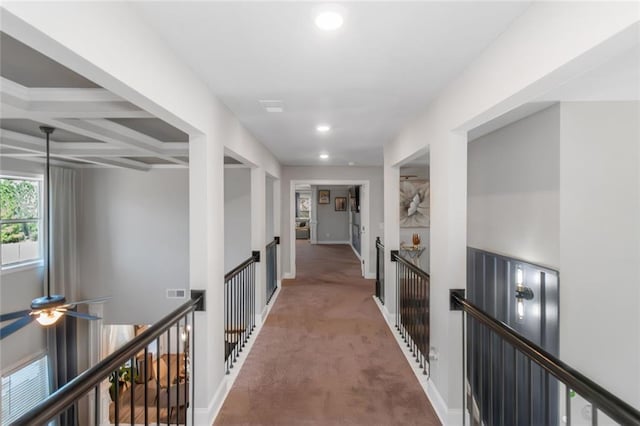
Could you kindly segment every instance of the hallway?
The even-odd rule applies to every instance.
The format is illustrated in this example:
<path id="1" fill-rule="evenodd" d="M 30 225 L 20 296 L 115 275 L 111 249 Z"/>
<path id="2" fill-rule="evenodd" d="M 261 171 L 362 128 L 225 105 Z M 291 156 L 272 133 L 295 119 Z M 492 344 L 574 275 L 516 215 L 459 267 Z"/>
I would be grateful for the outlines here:
<path id="1" fill-rule="evenodd" d="M 311 245 L 306 241 L 297 241 L 297 279 L 283 281 L 283 288 L 216 420 L 217 425 L 438 425 L 439 421 L 373 300 L 374 281 L 361 279 L 359 264 L 350 247 L 343 245 Z"/>

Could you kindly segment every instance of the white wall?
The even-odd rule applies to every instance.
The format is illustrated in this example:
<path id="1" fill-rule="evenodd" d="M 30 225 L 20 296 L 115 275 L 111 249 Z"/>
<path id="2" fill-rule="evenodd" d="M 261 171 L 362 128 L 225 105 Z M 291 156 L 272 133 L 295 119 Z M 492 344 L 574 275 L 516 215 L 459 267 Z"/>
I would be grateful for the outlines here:
<path id="1" fill-rule="evenodd" d="M 559 221 L 560 159 L 560 107 L 555 105 L 470 142 L 468 146 L 468 184 L 467 237 L 469 246 L 525 260 L 558 269 L 560 265 Z"/>
<path id="2" fill-rule="evenodd" d="M 251 171 L 247 168 L 225 168 L 224 173 L 225 186 L 224 191 L 224 202 L 225 236 L 224 234 L 225 248 L 224 252 L 225 260 L 225 273 L 230 271 L 251 256 Z"/>
<path id="3" fill-rule="evenodd" d="M 2 271 L 0 277 L 0 312 L 6 313 L 29 308 L 32 300 L 44 294 L 43 265 L 20 268 L 10 271 Z M 4 372 L 8 368 L 14 368 L 16 364 L 35 354 L 46 350 L 45 334 L 42 328 L 35 324 L 32 324 L 4 339 L 0 345 L 0 372 Z M 44 171 L 42 164 L 2 157 L 0 161 L 0 174 L 15 175 L 22 175 L 26 174 L 30 176 L 42 175 Z M 2 323 L 3 326 L 10 323 Z"/>
<path id="4" fill-rule="evenodd" d="M 274 207 L 275 203 L 274 196 L 275 198 L 274 189 L 274 185 L 276 185 L 276 180 L 268 175 L 266 178 L 265 192 L 266 202 L 266 215 L 265 219 L 266 227 L 266 238 L 267 242 L 272 241 L 276 235 L 275 232 L 275 212 Z"/>
<path id="5" fill-rule="evenodd" d="M 443 420 L 452 424 L 460 424 L 462 400 L 460 363 L 461 359 L 461 316 L 449 310 L 449 288 L 463 288 L 466 280 L 466 234 L 467 146 L 465 132 L 532 100 L 592 67 L 627 50 L 636 43 L 640 19 L 640 10 L 631 2 L 535 2 L 458 77 L 451 82 L 416 120 L 406 126 L 397 138 L 385 146 L 385 258 L 389 257 L 389 250 L 398 249 L 397 191 L 398 165 L 430 147 L 432 208 L 431 233 L 431 273 L 432 291 L 431 304 L 432 344 L 437 347 L 440 359 L 431 366 L 431 395 Z M 389 300 L 388 307 L 395 303 L 393 284 L 394 265 L 387 261 L 385 298 Z"/>
<path id="6" fill-rule="evenodd" d="M 561 358 L 640 410 L 640 142 L 640 102 L 596 102 L 590 103 L 562 103 L 560 110 L 561 117 L 560 184 L 561 195 L 560 214 L 560 255 L 561 267 L 560 296 Z"/>
<path id="7" fill-rule="evenodd" d="M 112 300 L 104 305 L 104 323 L 123 324 L 151 324 L 185 301 L 184 299 L 166 299 L 166 289 L 189 289 L 189 222 L 188 171 L 183 169 L 155 169 L 148 172 L 143 172 L 121 169 L 82 169 L 80 175 L 78 247 L 80 267 L 79 297 L 86 298 L 105 296 L 113 296 Z"/>
<path id="8" fill-rule="evenodd" d="M 375 236 L 382 236 L 383 212 L 383 171 L 381 167 L 333 167 L 329 166 L 307 167 L 297 167 L 287 166 L 282 168 L 281 187 L 281 242 L 282 264 L 283 274 L 290 274 L 292 270 L 290 263 L 290 234 L 291 230 L 290 205 L 290 185 L 292 180 L 370 180 L 369 208 L 370 214 L 370 229 L 366 230 L 369 234 L 370 238 L 368 274 L 375 275 Z"/>
<path id="9" fill-rule="evenodd" d="M 318 204 L 313 207 L 317 212 L 317 242 L 349 242 L 349 222 L 348 211 L 335 211 L 335 197 L 345 197 L 348 204 L 348 188 L 343 186 L 319 185 L 317 190 L 330 190 L 330 200 L 329 204 Z"/>

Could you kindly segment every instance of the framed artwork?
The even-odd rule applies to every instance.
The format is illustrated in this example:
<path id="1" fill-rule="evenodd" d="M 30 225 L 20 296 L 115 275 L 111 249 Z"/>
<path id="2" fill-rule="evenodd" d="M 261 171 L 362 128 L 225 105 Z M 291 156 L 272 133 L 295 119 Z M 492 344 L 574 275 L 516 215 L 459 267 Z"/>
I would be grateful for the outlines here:
<path id="1" fill-rule="evenodd" d="M 335 205 L 335 211 L 346 211 L 347 203 L 347 198 L 345 197 L 335 197 L 334 201 Z"/>
<path id="2" fill-rule="evenodd" d="M 297 198 L 297 212 L 296 217 L 303 218 L 310 218 L 310 207 L 311 203 L 310 194 L 296 194 Z"/>
<path id="3" fill-rule="evenodd" d="M 328 190 L 319 190 L 318 193 L 318 204 L 329 204 L 330 202 L 330 191 Z"/>
<path id="4" fill-rule="evenodd" d="M 401 180 L 400 185 L 400 227 L 406 228 L 430 227 L 430 213 L 429 209 L 430 199 L 430 183 L 425 180 Z"/>

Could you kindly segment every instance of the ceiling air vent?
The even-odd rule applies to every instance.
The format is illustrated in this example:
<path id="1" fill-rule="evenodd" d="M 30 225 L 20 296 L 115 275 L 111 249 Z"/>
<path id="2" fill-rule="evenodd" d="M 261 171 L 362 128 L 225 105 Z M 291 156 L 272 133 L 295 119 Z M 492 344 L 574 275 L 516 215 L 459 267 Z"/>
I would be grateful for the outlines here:
<path id="1" fill-rule="evenodd" d="M 167 289 L 166 292 L 166 297 L 169 299 L 184 299 L 186 296 L 186 290 L 184 289 Z"/>
<path id="2" fill-rule="evenodd" d="M 267 112 L 272 113 L 280 113 L 284 111 L 284 106 L 282 101 L 280 100 L 260 100 L 259 102 L 261 105 Z"/>

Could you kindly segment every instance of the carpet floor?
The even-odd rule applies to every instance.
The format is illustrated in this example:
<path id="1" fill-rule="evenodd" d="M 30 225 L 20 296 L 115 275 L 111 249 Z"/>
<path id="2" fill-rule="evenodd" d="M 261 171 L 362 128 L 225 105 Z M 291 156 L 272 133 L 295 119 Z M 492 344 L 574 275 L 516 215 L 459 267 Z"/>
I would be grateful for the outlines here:
<path id="1" fill-rule="evenodd" d="M 440 425 L 435 413 L 372 298 L 375 282 L 361 278 L 359 262 L 349 246 L 341 245 L 312 245 L 300 239 L 297 243 L 297 279 L 283 281 L 281 292 L 221 410 L 214 424 L 221 425 Z"/>

